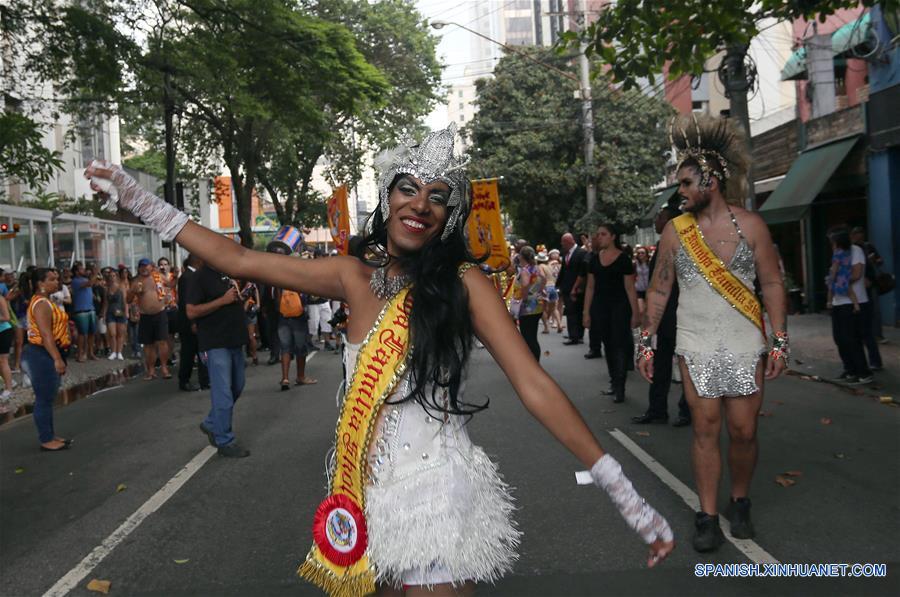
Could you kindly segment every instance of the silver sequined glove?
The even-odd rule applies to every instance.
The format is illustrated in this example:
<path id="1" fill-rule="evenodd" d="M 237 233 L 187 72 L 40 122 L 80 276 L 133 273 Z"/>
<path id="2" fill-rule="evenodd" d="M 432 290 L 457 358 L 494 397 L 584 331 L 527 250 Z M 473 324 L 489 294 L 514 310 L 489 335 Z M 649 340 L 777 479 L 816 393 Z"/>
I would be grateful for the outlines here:
<path id="1" fill-rule="evenodd" d="M 646 543 L 650 544 L 657 540 L 668 542 L 673 541 L 673 533 L 667 521 L 635 491 L 629 479 L 625 476 L 619 463 L 609 454 L 605 454 L 592 467 L 590 473 L 595 485 L 605 490 L 629 526 L 637 532 Z"/>
<path id="2" fill-rule="evenodd" d="M 187 215 L 158 197 L 142 188 L 135 179 L 119 166 L 101 160 L 97 160 L 93 163 L 98 167 L 112 171 L 111 182 L 115 189 L 116 193 L 111 193 L 112 189 L 108 189 L 109 181 L 94 177 L 91 182 L 102 190 L 109 192 L 112 198 L 118 195 L 118 204 L 138 217 L 146 224 L 158 232 L 163 241 L 172 241 L 189 220 Z"/>

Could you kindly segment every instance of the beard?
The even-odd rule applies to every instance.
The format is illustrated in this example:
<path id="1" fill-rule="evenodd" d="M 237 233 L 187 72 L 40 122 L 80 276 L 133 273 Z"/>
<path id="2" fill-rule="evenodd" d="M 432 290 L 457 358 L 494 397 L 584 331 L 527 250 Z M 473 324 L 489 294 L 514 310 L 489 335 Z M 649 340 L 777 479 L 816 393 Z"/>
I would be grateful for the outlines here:
<path id="1" fill-rule="evenodd" d="M 701 190 L 696 200 L 687 204 L 682 207 L 683 211 L 696 214 L 709 206 L 711 202 L 711 193 L 707 190 Z"/>

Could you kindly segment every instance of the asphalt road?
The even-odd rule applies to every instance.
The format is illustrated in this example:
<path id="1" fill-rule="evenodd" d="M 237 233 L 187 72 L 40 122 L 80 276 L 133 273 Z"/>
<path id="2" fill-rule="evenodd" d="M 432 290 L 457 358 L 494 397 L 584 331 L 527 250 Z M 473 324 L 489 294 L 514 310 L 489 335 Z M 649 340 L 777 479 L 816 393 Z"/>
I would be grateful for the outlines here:
<path id="1" fill-rule="evenodd" d="M 697 555 L 690 547 L 693 513 L 683 499 L 609 433 L 618 428 L 683 484 L 693 487 L 689 458 L 690 429 L 630 425 L 629 417 L 644 411 L 647 385 L 631 374 L 625 404 L 617 405 L 598 393 L 607 383 L 604 360 L 584 361 L 584 346 L 565 347 L 555 334 L 539 336 L 546 352 L 541 363 L 566 390 L 605 447 L 617 457 L 641 494 L 671 520 L 679 548 L 657 569 L 645 569 L 646 549 L 596 488 L 575 485 L 573 473 L 580 465 L 528 415 L 485 350 L 475 354 L 468 386 L 471 400 L 490 396 L 491 407 L 471 421 L 471 434 L 498 462 L 518 501 L 517 521 L 524 532 L 520 559 L 512 575 L 493 585 L 479 586 L 477 595 L 783 595 L 900 595 L 900 410 L 825 384 L 784 377 L 769 386 L 760 425 L 761 454 L 752 492 L 758 545 L 782 563 L 886 563 L 887 578 L 696 578 L 695 564 L 751 561 L 730 542 L 714 555 Z M 324 492 L 324 458 L 332 440 L 336 410 L 334 396 L 341 373 L 340 358 L 332 354 L 317 354 L 306 369 L 320 384 L 279 392 L 276 368 L 249 367 L 247 390 L 236 406 L 235 430 L 253 456 L 239 461 L 212 455 L 176 493 L 121 541 L 69 594 L 92 595 L 85 587 L 91 578 L 111 581 L 111 595 L 315 595 L 320 593 L 294 576 L 311 543 L 310 520 Z M 207 393 L 180 393 L 172 382 L 133 382 L 56 410 L 57 433 L 77 440 L 71 451 L 58 454 L 40 453 L 30 418 L 0 427 L 0 595 L 41 595 L 54 586 L 208 445 L 197 426 L 208 408 Z M 790 470 L 803 473 L 790 488 L 774 483 L 775 476 Z M 728 496 L 726 485 L 720 494 L 723 507 Z M 673 385 L 671 413 L 679 390 Z"/>

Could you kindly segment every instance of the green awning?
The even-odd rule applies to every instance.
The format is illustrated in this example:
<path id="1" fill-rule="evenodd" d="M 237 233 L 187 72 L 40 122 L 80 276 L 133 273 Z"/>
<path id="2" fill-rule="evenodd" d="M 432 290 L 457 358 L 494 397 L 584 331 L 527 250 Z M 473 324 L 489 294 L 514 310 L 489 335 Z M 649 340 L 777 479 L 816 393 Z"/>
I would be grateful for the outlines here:
<path id="1" fill-rule="evenodd" d="M 857 135 L 852 137 L 830 142 L 802 152 L 792 164 L 785 178 L 772 193 L 759 210 L 760 214 L 769 225 L 796 221 L 801 219 L 834 172 L 849 153 L 861 136 Z"/>
<path id="2" fill-rule="evenodd" d="M 781 80 L 785 81 L 788 80 L 807 79 L 807 66 L 806 62 L 807 52 L 805 47 L 800 47 L 792 53 L 781 72 Z"/>
<path id="3" fill-rule="evenodd" d="M 833 33 L 832 38 L 832 48 L 835 55 L 840 56 L 844 54 L 850 54 L 852 50 L 858 47 L 867 45 L 873 38 L 872 33 L 872 24 L 869 12 L 852 22 L 843 26 Z"/>
<path id="4" fill-rule="evenodd" d="M 644 213 L 639 222 L 640 227 L 649 227 L 653 225 L 656 217 L 661 208 L 667 204 L 669 200 L 678 191 L 678 185 L 672 185 L 661 190 L 656 194 L 654 204 L 649 210 Z"/>

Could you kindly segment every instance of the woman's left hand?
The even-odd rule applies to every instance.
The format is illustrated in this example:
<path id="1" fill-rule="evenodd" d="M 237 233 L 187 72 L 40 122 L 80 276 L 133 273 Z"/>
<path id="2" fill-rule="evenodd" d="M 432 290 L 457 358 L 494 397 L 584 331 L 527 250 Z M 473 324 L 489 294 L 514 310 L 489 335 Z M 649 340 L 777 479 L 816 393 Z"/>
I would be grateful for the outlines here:
<path id="1" fill-rule="evenodd" d="M 659 539 L 650 544 L 650 551 L 647 564 L 650 569 L 663 560 L 675 549 L 675 540 L 667 542 Z"/>

